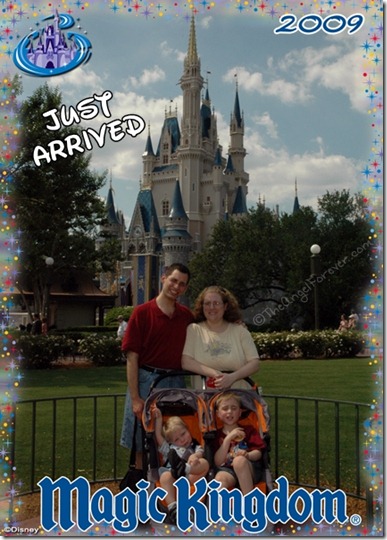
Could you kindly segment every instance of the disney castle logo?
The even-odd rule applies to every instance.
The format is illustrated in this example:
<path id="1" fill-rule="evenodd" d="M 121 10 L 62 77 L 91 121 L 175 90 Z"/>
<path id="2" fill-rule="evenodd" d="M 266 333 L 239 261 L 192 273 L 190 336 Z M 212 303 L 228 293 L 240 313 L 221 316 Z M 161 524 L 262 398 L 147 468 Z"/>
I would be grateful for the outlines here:
<path id="1" fill-rule="evenodd" d="M 70 71 L 79 66 L 87 62 L 91 56 L 91 43 L 85 36 L 71 32 L 67 33 L 68 41 L 63 31 L 73 27 L 75 23 L 74 18 L 67 14 L 59 14 L 57 10 L 55 14 L 42 19 L 44 21 L 54 19 L 45 28 L 40 31 L 33 31 L 22 39 L 14 51 L 13 60 L 16 67 L 30 75 L 42 77 L 60 75 Z"/>

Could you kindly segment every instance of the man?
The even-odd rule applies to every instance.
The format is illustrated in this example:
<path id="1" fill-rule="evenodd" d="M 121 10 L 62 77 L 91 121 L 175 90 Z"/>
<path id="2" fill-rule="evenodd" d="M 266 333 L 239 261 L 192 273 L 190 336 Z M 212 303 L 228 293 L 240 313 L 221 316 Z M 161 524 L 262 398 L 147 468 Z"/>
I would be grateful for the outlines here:
<path id="1" fill-rule="evenodd" d="M 127 323 L 124 319 L 122 315 L 119 315 L 117 318 L 118 321 L 117 338 L 121 342 L 123 338 L 127 327 Z"/>
<path id="2" fill-rule="evenodd" d="M 39 313 L 35 313 L 33 316 L 33 321 L 31 330 L 31 334 L 34 335 L 41 335 L 42 333 L 42 321 L 41 321 Z"/>
<path id="3" fill-rule="evenodd" d="M 135 415 L 138 420 L 138 426 L 136 437 L 136 468 L 142 468 L 141 414 L 152 383 L 160 374 L 170 370 L 180 370 L 182 353 L 185 342 L 187 326 L 193 322 L 193 316 L 190 310 L 177 302 L 177 298 L 186 292 L 190 276 L 188 268 L 182 264 L 176 263 L 168 267 L 161 277 L 162 287 L 157 297 L 135 308 L 129 320 L 122 344 L 122 349 L 127 358 L 127 379 L 128 383 L 120 445 L 131 449 L 133 436 L 134 421 Z M 167 388 L 184 387 L 184 377 L 177 376 L 164 378 L 157 387 Z"/>

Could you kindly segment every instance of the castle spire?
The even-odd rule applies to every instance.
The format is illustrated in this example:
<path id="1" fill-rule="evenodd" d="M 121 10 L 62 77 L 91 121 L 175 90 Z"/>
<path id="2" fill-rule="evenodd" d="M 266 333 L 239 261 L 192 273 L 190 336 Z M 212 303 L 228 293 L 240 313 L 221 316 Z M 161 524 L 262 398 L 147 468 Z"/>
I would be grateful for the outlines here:
<path id="1" fill-rule="evenodd" d="M 198 60 L 198 57 L 196 39 L 196 33 L 194 19 L 194 15 L 192 14 L 191 18 L 190 29 L 189 42 L 188 46 L 187 59 L 190 63 L 195 62 L 195 64 Z"/>
<path id="2" fill-rule="evenodd" d="M 236 80 L 236 89 L 234 105 L 234 117 L 238 128 L 242 127 L 242 116 L 240 111 L 240 107 L 238 89 L 238 80 Z"/>
<path id="3" fill-rule="evenodd" d="M 295 179 L 295 196 L 293 210 L 293 214 L 297 213 L 300 209 L 300 206 L 298 198 L 297 181 L 297 179 Z"/>

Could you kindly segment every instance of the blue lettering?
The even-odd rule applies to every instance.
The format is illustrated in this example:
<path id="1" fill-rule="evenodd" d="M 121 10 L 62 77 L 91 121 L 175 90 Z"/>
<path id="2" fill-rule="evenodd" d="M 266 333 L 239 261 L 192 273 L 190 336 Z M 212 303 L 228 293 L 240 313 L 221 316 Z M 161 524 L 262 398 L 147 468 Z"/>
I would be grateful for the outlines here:
<path id="1" fill-rule="evenodd" d="M 146 490 L 150 484 L 143 479 L 136 484 L 139 489 L 137 494 L 138 500 L 138 518 L 142 523 L 146 523 L 149 519 L 148 510 L 148 506 L 147 502 L 148 494 Z"/>
<path id="2" fill-rule="evenodd" d="M 174 484 L 177 490 L 177 526 L 184 532 L 193 524 L 190 518 L 190 512 L 192 509 L 195 513 L 195 523 L 200 532 L 207 529 L 211 524 L 208 520 L 208 513 L 206 505 L 200 500 L 206 494 L 207 486 L 207 481 L 203 478 L 195 482 L 195 491 L 191 496 L 190 491 L 191 484 L 188 479 L 184 477 L 180 477 Z"/>
<path id="3" fill-rule="evenodd" d="M 177 525 L 183 533 L 193 525 L 202 532 L 209 528 L 211 524 L 221 521 L 227 523 L 233 521 L 240 523 L 244 531 L 255 534 L 262 532 L 269 523 L 286 523 L 290 520 L 300 524 L 311 518 L 315 524 L 324 520 L 328 523 L 338 522 L 342 524 L 348 520 L 346 509 L 346 495 L 343 491 L 315 490 L 310 493 L 305 489 L 299 487 L 289 496 L 289 481 L 283 475 L 276 480 L 277 488 L 266 494 L 255 488 L 244 496 L 239 489 L 219 489 L 221 484 L 214 480 L 208 483 L 203 477 L 192 486 L 187 478 L 183 477 L 176 481 Z M 86 532 L 94 523 L 109 522 L 118 533 L 131 533 L 137 529 L 139 522 L 146 524 L 150 519 L 157 523 L 162 523 L 166 516 L 159 504 L 168 493 L 162 488 L 155 488 L 149 493 L 149 482 L 142 480 L 137 483 L 138 491 L 135 493 L 128 488 L 114 496 L 108 488 L 102 488 L 90 496 L 90 483 L 82 476 L 72 481 L 63 476 L 55 481 L 46 476 L 38 482 L 41 492 L 41 526 L 47 533 L 58 525 L 64 532 L 77 525 L 80 530 Z M 56 512 L 55 504 L 56 494 L 58 502 L 58 509 Z"/>
<path id="4" fill-rule="evenodd" d="M 271 523 L 275 523 L 278 521 L 285 523 L 289 520 L 287 504 L 288 498 L 288 489 L 289 483 L 285 477 L 282 476 L 277 479 L 278 488 L 271 491 L 268 495 L 266 501 L 266 514 L 267 518 Z M 283 490 L 284 487 L 286 491 Z"/>
<path id="5" fill-rule="evenodd" d="M 244 497 L 244 516 L 245 518 L 242 522 L 242 528 L 247 532 L 258 533 L 264 530 L 267 524 L 265 509 L 265 495 L 257 487 Z"/>
<path id="6" fill-rule="evenodd" d="M 113 528 L 119 532 L 132 532 L 137 528 L 138 524 L 136 508 L 136 494 L 128 488 L 125 489 L 115 496 L 115 518 L 112 524 Z M 123 525 L 127 522 L 127 526 Z"/>
<path id="7" fill-rule="evenodd" d="M 221 501 L 219 501 L 219 496 L 218 489 L 221 485 L 221 483 L 215 480 L 211 480 L 208 485 L 210 489 L 208 495 L 209 505 L 208 503 L 209 509 L 209 518 L 213 523 L 217 523 L 220 519 L 221 515 L 219 512 L 221 512 Z"/>
<path id="8" fill-rule="evenodd" d="M 346 494 L 341 490 L 337 490 L 333 492 L 328 490 L 321 492 L 315 489 L 311 494 L 313 499 L 312 512 L 313 521 L 316 523 L 320 523 L 323 519 L 328 523 L 332 523 L 337 519 L 340 523 L 344 523 L 348 518 L 346 513 L 347 501 Z"/>
<path id="9" fill-rule="evenodd" d="M 233 519 L 237 522 L 239 522 L 243 519 L 242 508 L 242 503 L 243 495 L 239 489 L 235 489 L 229 490 L 223 487 L 219 492 L 221 500 L 221 512 L 222 520 L 227 523 Z"/>
<path id="10" fill-rule="evenodd" d="M 160 488 L 156 488 L 149 496 L 149 509 L 148 507 L 149 518 L 158 523 L 162 523 L 167 515 L 159 511 L 158 506 L 158 500 L 163 500 L 167 493 L 164 489 Z"/>
<path id="11" fill-rule="evenodd" d="M 49 531 L 58 525 L 65 531 L 73 527 L 75 523 L 72 518 L 72 491 L 76 489 L 78 493 L 78 497 L 76 501 L 76 506 L 78 511 L 77 516 L 78 527 L 83 531 L 88 530 L 93 524 L 89 519 L 90 484 L 84 477 L 79 477 L 71 482 L 65 477 L 61 477 L 53 482 L 52 479 L 46 476 L 37 483 L 41 490 L 41 524 L 44 530 Z M 54 519 L 54 492 L 58 489 L 58 523 Z"/>
<path id="12" fill-rule="evenodd" d="M 94 494 L 91 500 L 91 513 L 95 521 L 98 522 L 105 521 L 109 523 L 113 521 L 113 509 L 112 498 L 113 500 L 112 492 L 107 488 L 101 488 Z"/>
<path id="13" fill-rule="evenodd" d="M 312 504 L 311 500 L 310 495 L 305 489 L 299 488 L 291 495 L 288 502 L 289 508 L 289 513 L 293 520 L 297 523 L 302 523 L 308 519 L 310 515 L 311 511 Z M 300 514 L 297 506 L 300 499 L 302 500 L 303 504 L 303 508 Z"/>

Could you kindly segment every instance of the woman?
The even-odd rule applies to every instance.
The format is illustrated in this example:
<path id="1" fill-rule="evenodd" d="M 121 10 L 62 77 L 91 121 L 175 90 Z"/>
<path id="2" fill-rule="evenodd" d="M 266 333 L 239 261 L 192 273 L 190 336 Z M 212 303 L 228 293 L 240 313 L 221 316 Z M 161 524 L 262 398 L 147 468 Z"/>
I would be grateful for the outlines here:
<path id="1" fill-rule="evenodd" d="M 194 311 L 195 322 L 188 326 L 186 339 L 182 357 L 182 368 L 207 377 L 207 385 L 218 389 L 235 388 L 249 388 L 248 383 L 242 379 L 255 373 L 259 367 L 259 358 L 255 344 L 247 328 L 241 323 L 241 315 L 237 301 L 229 291 L 221 287 L 211 286 L 202 291 L 195 302 Z M 201 377 L 193 377 L 192 386 L 199 389 L 203 386 Z"/>
<path id="2" fill-rule="evenodd" d="M 349 329 L 349 324 L 347 319 L 346 318 L 345 314 L 342 314 L 340 320 L 338 331 L 341 332 L 345 331 Z"/>

